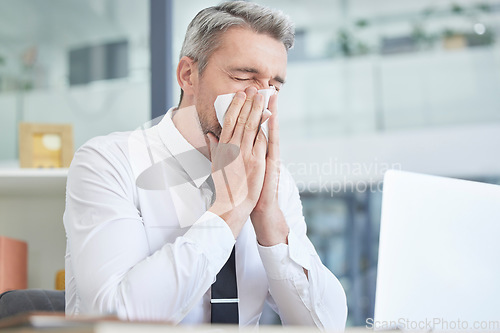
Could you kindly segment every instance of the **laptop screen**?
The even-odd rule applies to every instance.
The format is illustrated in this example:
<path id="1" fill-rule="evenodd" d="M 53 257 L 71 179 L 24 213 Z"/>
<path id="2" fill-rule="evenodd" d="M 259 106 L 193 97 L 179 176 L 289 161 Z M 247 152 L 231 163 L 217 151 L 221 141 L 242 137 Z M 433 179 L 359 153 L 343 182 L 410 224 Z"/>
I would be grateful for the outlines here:
<path id="1" fill-rule="evenodd" d="M 384 182 L 375 311 L 375 318 L 367 320 L 367 325 L 380 329 L 397 328 L 427 330 L 500 329 L 500 186 L 461 180 L 390 170 L 385 175 Z"/>

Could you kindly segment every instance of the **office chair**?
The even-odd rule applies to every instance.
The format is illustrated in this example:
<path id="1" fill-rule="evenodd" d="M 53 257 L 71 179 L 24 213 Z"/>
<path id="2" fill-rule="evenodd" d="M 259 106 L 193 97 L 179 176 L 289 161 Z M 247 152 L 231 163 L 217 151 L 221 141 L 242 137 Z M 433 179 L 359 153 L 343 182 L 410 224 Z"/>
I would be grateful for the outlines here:
<path id="1" fill-rule="evenodd" d="M 5 292 L 0 295 L 0 319 L 14 315 L 26 312 L 40 311 L 47 312 L 65 312 L 65 291 L 34 289 L 27 289 L 25 290 L 13 290 Z"/>

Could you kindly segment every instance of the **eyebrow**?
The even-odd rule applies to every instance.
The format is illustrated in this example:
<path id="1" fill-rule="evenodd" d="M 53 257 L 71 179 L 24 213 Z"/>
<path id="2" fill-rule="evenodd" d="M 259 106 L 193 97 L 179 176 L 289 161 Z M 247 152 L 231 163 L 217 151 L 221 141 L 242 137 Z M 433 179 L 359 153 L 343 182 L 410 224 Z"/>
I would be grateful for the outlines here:
<path id="1" fill-rule="evenodd" d="M 230 71 L 233 72 L 252 73 L 257 74 L 261 73 L 255 68 L 251 67 L 239 67 L 237 68 L 231 68 Z M 285 79 L 280 76 L 276 76 L 272 79 L 282 84 L 286 83 L 285 82 Z"/>

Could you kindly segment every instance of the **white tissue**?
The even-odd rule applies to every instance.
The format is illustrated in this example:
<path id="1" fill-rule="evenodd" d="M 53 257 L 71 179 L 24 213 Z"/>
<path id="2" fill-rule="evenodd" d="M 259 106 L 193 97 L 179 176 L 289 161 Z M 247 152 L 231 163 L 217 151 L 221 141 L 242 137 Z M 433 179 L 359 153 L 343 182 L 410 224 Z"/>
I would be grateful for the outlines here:
<path id="1" fill-rule="evenodd" d="M 235 93 L 226 94 L 217 96 L 216 101 L 215 99 L 214 105 L 218 121 L 222 126 L 226 112 L 231 103 Z M 268 107 L 269 99 L 277 91 L 273 88 L 258 90 L 258 93 L 264 96 L 264 112 L 269 112 Z M 268 138 L 268 119 L 261 124 L 262 130 L 266 138 Z"/>

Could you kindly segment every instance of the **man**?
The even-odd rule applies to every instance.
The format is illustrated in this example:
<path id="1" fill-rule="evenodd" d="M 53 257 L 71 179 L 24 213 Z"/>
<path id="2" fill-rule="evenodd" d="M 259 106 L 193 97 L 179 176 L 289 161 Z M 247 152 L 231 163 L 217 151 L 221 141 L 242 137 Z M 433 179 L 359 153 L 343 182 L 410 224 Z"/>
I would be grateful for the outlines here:
<path id="1" fill-rule="evenodd" d="M 258 325 L 265 300 L 279 313 L 283 324 L 311 325 L 339 330 L 344 328 L 347 313 L 344 291 L 336 278 L 321 262 L 308 238 L 298 191 L 290 175 L 279 163 L 279 146 L 277 96 L 272 96 L 269 103 L 270 116 L 268 140 L 258 125 L 269 117 L 263 111 L 263 97 L 257 90 L 273 87 L 279 92 L 286 76 L 287 51 L 293 44 L 293 25 L 282 13 L 248 2 L 229 2 L 202 10 L 189 25 L 177 70 L 177 80 L 182 91 L 180 107 L 170 109 L 158 124 L 150 128 L 129 133 L 117 133 L 91 140 L 76 153 L 68 175 L 67 200 L 64 221 L 68 239 L 66 262 L 66 314 L 116 314 L 121 318 L 133 320 L 160 320 L 175 323 L 196 323 L 221 322 L 213 318 L 215 313 L 233 314 L 240 325 Z M 229 263 L 234 266 L 232 276 L 237 294 L 230 299 L 213 296 Z M 236 93 L 229 107 L 222 128 L 217 119 L 214 104 L 217 95 Z M 218 309 L 218 303 L 235 303 L 235 307 Z"/>

